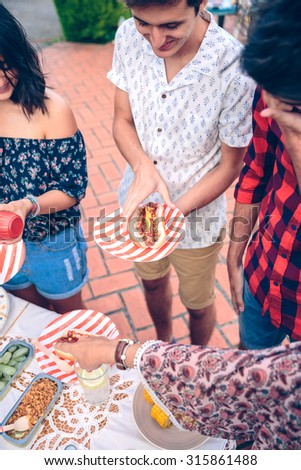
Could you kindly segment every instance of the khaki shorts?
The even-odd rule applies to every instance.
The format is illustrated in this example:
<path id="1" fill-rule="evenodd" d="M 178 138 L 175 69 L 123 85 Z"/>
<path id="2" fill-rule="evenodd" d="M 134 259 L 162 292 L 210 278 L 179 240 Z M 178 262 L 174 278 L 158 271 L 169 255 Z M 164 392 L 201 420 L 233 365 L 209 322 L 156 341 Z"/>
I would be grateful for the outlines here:
<path id="1" fill-rule="evenodd" d="M 208 247 L 193 249 L 177 249 L 168 256 L 159 261 L 149 262 L 134 263 L 136 271 L 143 280 L 154 280 L 165 276 L 170 271 L 170 264 L 173 265 L 179 279 L 179 294 L 182 302 L 186 308 L 193 310 L 198 310 L 209 306 L 214 302 L 215 296 L 214 290 L 215 284 L 215 270 L 218 259 L 219 252 L 222 246 L 222 242 L 217 242 Z"/>

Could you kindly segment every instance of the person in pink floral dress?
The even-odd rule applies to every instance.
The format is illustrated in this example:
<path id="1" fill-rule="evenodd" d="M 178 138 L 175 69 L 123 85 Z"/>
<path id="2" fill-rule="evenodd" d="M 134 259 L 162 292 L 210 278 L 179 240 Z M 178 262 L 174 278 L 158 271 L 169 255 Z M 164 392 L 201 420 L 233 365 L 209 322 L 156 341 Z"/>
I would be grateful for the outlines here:
<path id="1" fill-rule="evenodd" d="M 174 425 L 185 430 L 197 432 L 205 436 L 243 441 L 254 441 L 253 449 L 301 449 L 301 342 L 297 342 L 292 345 L 263 350 L 245 351 L 237 349 L 224 349 L 165 343 L 158 341 L 149 341 L 142 345 L 138 343 L 128 344 L 122 365 L 126 368 L 136 368 L 144 385 L 155 401 L 169 416 Z M 57 343 L 58 348 L 74 355 L 82 367 L 88 370 L 94 369 L 105 363 L 114 363 L 120 359 L 116 353 L 120 348 L 119 343 L 125 340 L 109 340 L 103 337 L 91 337 L 83 337 L 76 343 Z"/>

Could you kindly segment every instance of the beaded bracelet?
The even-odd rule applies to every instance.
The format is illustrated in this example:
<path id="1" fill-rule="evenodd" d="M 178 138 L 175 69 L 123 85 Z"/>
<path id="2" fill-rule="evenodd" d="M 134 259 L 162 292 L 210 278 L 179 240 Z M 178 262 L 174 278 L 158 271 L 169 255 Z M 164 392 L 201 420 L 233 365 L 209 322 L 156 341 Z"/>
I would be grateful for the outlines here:
<path id="1" fill-rule="evenodd" d="M 34 196 L 30 194 L 27 194 L 25 198 L 29 200 L 32 204 L 32 208 L 30 214 L 33 217 L 35 217 L 40 214 L 40 205 L 38 201 L 37 197 Z"/>
<path id="2" fill-rule="evenodd" d="M 129 369 L 128 368 L 125 361 L 126 361 L 126 352 L 129 347 L 137 343 L 137 341 L 132 339 L 119 339 L 118 342 L 115 352 L 115 359 L 116 367 L 121 370 L 124 370 Z"/>
<path id="3" fill-rule="evenodd" d="M 138 348 L 134 357 L 133 364 L 134 364 L 133 367 L 135 370 L 138 370 L 138 362 L 140 362 L 141 357 L 144 352 L 149 346 L 153 344 L 163 342 L 159 340 L 148 340 L 139 348 Z"/>

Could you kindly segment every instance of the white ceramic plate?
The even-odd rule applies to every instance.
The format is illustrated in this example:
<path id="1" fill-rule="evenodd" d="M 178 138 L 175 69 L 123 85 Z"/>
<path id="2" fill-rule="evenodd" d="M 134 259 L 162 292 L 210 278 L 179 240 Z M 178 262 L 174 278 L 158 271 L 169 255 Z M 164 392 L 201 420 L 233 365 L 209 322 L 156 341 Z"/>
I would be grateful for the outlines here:
<path id="1" fill-rule="evenodd" d="M 7 293 L 4 288 L 0 286 L 0 333 L 4 326 L 8 317 L 9 309 L 9 298 Z"/>
<path id="2" fill-rule="evenodd" d="M 184 431 L 179 430 L 176 426 L 173 425 L 169 428 L 163 428 L 152 418 L 150 413 L 152 405 L 146 401 L 143 395 L 144 388 L 141 383 L 137 388 L 133 398 L 132 408 L 134 419 L 139 430 L 145 439 L 153 445 L 161 449 L 176 450 L 183 450 L 194 449 L 205 443 L 209 438 L 194 432 Z"/>

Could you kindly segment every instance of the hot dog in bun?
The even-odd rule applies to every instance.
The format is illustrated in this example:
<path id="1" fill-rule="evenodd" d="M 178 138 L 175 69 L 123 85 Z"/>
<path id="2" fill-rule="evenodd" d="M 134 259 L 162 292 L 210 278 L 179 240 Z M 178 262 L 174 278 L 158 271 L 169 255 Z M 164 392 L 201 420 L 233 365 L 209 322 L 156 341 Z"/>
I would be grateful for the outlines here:
<path id="1" fill-rule="evenodd" d="M 164 208 L 163 204 L 150 202 L 142 205 L 139 205 L 129 221 L 129 234 L 132 241 L 138 246 L 144 248 L 149 248 L 158 249 L 165 243 L 166 239 L 165 221 L 164 212 Z"/>
<path id="2" fill-rule="evenodd" d="M 73 329 L 62 332 L 62 336 L 59 337 L 56 343 L 53 344 L 54 351 L 59 357 L 73 361 L 75 360 L 74 356 L 70 353 L 67 353 L 61 350 L 58 346 L 58 342 L 69 343 L 73 343 L 77 342 L 80 338 L 90 336 L 97 336 L 99 335 L 86 331 L 75 328 Z"/>
<path id="3" fill-rule="evenodd" d="M 63 342 L 72 343 L 77 342 L 79 338 L 82 335 L 80 335 L 72 330 L 68 330 L 68 332 L 66 333 L 57 340 Z M 57 343 L 53 344 L 55 354 L 62 358 L 74 361 L 75 359 L 73 355 L 69 353 L 67 353 L 59 349 Z"/>

